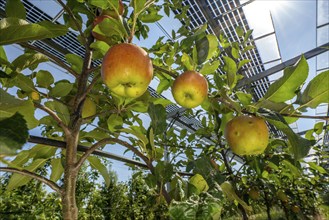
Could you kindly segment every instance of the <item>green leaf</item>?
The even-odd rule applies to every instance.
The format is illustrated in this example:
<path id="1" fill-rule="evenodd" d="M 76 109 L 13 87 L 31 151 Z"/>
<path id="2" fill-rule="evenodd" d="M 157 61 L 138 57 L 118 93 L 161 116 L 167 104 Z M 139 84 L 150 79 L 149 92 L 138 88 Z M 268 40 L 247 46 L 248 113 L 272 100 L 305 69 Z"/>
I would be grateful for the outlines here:
<path id="1" fill-rule="evenodd" d="M 170 180 L 172 176 L 174 171 L 173 169 L 173 165 L 167 162 L 161 161 L 159 161 L 155 167 L 154 171 L 157 178 L 157 180 L 162 181 L 160 182 L 165 183 L 169 181 L 171 181 Z"/>
<path id="2" fill-rule="evenodd" d="M 70 82 L 66 80 L 61 80 L 63 81 L 58 81 L 53 88 L 51 88 L 50 92 L 50 96 L 57 97 L 63 97 L 69 94 L 73 87 L 73 84 Z"/>
<path id="3" fill-rule="evenodd" d="M 30 154 L 30 158 L 37 159 L 46 159 L 52 157 L 54 155 L 58 148 L 51 146 L 44 145 L 40 144 L 38 144 L 29 150 Z"/>
<path id="4" fill-rule="evenodd" d="M 141 13 L 140 17 L 139 15 L 139 20 L 145 23 L 155 23 L 155 22 L 160 20 L 163 16 L 157 13 L 159 12 L 157 8 L 153 7 L 151 7 L 143 13 Z"/>
<path id="5" fill-rule="evenodd" d="M 106 42 L 110 44 L 117 43 L 124 39 L 128 35 L 125 28 L 123 24 L 120 20 L 110 17 L 108 17 L 103 20 L 103 21 L 96 25 L 93 29 L 93 31 L 105 37 L 106 38 Z"/>
<path id="6" fill-rule="evenodd" d="M 251 50 L 255 48 L 255 46 L 250 45 L 245 47 L 244 48 L 242 52 L 242 54 L 246 53 L 246 52 Z"/>
<path id="7" fill-rule="evenodd" d="M 237 92 L 236 93 L 236 94 L 240 102 L 245 106 L 250 104 L 252 100 L 252 95 L 250 94 L 239 91 Z"/>
<path id="8" fill-rule="evenodd" d="M 150 2 L 146 0 L 132 0 L 131 5 L 132 5 L 134 9 L 134 13 L 138 15 L 140 13 L 145 9 L 146 2 Z"/>
<path id="9" fill-rule="evenodd" d="M 287 104 L 283 102 L 276 103 L 265 99 L 260 99 L 256 105 L 259 107 L 265 108 L 271 110 L 275 112 L 287 114 L 291 114 L 295 112 L 294 106 L 291 104 Z M 299 118 L 295 117 L 284 117 L 285 121 L 289 124 L 296 122 Z"/>
<path id="10" fill-rule="evenodd" d="M 20 151 L 17 155 L 14 160 L 13 159 L 9 165 L 11 167 L 17 168 L 21 168 L 30 158 L 30 154 L 29 150 L 22 150 L 24 151 Z"/>
<path id="11" fill-rule="evenodd" d="M 320 166 L 313 162 L 308 162 L 309 165 L 311 169 L 318 171 L 322 174 L 326 174 L 327 172 L 324 168 Z"/>
<path id="12" fill-rule="evenodd" d="M 248 30 L 244 36 L 244 38 L 243 43 L 247 42 L 249 39 L 253 31 L 254 30 Z"/>
<path id="13" fill-rule="evenodd" d="M 111 183 L 111 178 L 108 171 L 106 167 L 101 161 L 98 157 L 93 156 L 89 156 L 87 159 L 89 162 L 92 168 L 98 170 L 99 172 L 103 177 L 105 181 L 106 186 L 109 187 Z"/>
<path id="14" fill-rule="evenodd" d="M 0 20 L 0 33 L 1 31 L 0 40 L 0 45 L 4 45 L 17 43 L 29 41 L 34 40 L 39 40 L 48 38 L 52 38 L 64 35 L 66 34 L 68 30 L 66 26 L 62 25 L 56 24 L 50 21 L 44 21 L 34 24 L 30 24 L 26 21 L 21 19 L 15 18 L 4 18 Z"/>
<path id="15" fill-rule="evenodd" d="M 240 61 L 238 65 L 238 70 L 246 64 L 250 62 L 250 60 L 248 59 L 244 59 Z"/>
<path id="16" fill-rule="evenodd" d="M 25 54 L 21 55 L 15 59 L 12 63 L 12 64 L 16 69 L 17 72 L 19 72 L 27 68 L 34 70 L 40 63 L 45 62 L 49 60 L 48 57 L 40 53 L 23 53 Z"/>
<path id="17" fill-rule="evenodd" d="M 214 74 L 219 67 L 220 66 L 220 62 L 221 61 L 217 60 L 213 62 L 212 63 L 208 62 L 203 65 L 200 71 L 201 74 L 204 75 L 210 74 Z"/>
<path id="18" fill-rule="evenodd" d="M 207 61 L 216 55 L 218 50 L 219 45 L 217 37 L 215 35 L 209 34 L 199 40 L 197 40 L 195 45 L 196 45 L 198 61 L 198 64 L 201 64 Z"/>
<path id="19" fill-rule="evenodd" d="M 224 55 L 223 59 L 225 63 L 225 65 L 223 67 L 223 71 L 226 72 L 227 78 L 227 84 L 228 84 L 230 88 L 234 88 L 237 82 L 237 74 L 236 76 L 237 70 L 237 66 L 234 60 L 229 57 L 225 56 Z"/>
<path id="20" fill-rule="evenodd" d="M 158 85 L 157 89 L 156 90 L 157 93 L 160 94 L 164 91 L 168 89 L 170 87 L 171 83 L 170 81 L 166 79 L 162 79 Z"/>
<path id="21" fill-rule="evenodd" d="M 12 65 L 8 62 L 8 59 L 5 51 L 3 47 L 4 46 L 0 46 L 0 65 L 4 65 L 8 66 Z"/>
<path id="22" fill-rule="evenodd" d="M 155 136 L 156 135 L 165 132 L 167 126 L 166 117 L 166 111 L 164 107 L 164 106 L 159 104 L 155 105 L 152 103 L 150 103 L 148 110 L 151 120 L 151 125 L 154 131 Z"/>
<path id="23" fill-rule="evenodd" d="M 118 129 L 121 129 L 123 125 L 123 121 L 122 117 L 116 114 L 111 114 L 107 121 L 107 123 L 109 131 L 114 132 L 118 131 Z"/>
<path id="24" fill-rule="evenodd" d="M 49 88 L 50 85 L 54 83 L 54 78 L 50 72 L 43 70 L 41 70 L 37 72 L 36 77 L 36 81 L 39 87 L 48 88 Z"/>
<path id="25" fill-rule="evenodd" d="M 83 65 L 83 59 L 79 56 L 75 54 L 66 54 L 65 57 L 67 61 L 67 62 L 71 64 L 71 68 L 78 73 L 81 73 Z"/>
<path id="26" fill-rule="evenodd" d="M 189 183 L 195 186 L 199 192 L 199 193 L 208 191 L 209 187 L 207 182 L 206 181 L 203 177 L 203 176 L 199 174 L 196 174 L 190 178 Z"/>
<path id="27" fill-rule="evenodd" d="M 55 101 L 49 101 L 45 103 L 45 107 L 46 106 L 57 113 L 58 117 L 62 120 L 64 124 L 68 125 L 70 120 L 70 114 L 67 106 L 59 102 Z"/>
<path id="28" fill-rule="evenodd" d="M 10 177 L 8 184 L 6 188 L 9 192 L 10 191 L 16 188 L 27 184 L 32 178 L 27 176 L 15 173 Z M 34 160 L 31 164 L 26 167 L 24 167 L 24 170 L 27 170 L 31 172 L 35 171 L 38 168 L 44 165 L 48 159 L 36 159 L 38 160 Z"/>
<path id="29" fill-rule="evenodd" d="M 244 35 L 244 31 L 242 27 L 238 26 L 235 28 L 235 29 L 238 36 L 238 37 L 242 37 Z"/>
<path id="30" fill-rule="evenodd" d="M 102 41 L 97 41 L 93 42 L 90 46 L 90 48 L 91 48 L 99 52 L 99 54 L 100 52 L 102 56 L 106 56 L 105 55 L 110 47 L 108 44 Z"/>
<path id="31" fill-rule="evenodd" d="M 110 7 L 112 5 L 109 3 L 114 1 L 104 0 L 88 0 L 89 4 L 93 5 L 102 9 L 106 9 Z M 116 2 L 118 2 L 117 0 Z"/>
<path id="32" fill-rule="evenodd" d="M 26 19 L 26 11 L 22 2 L 20 1 L 22 0 L 8 0 L 6 4 L 6 17 L 13 17 L 22 19 Z"/>
<path id="33" fill-rule="evenodd" d="M 28 77 L 22 74 L 18 74 L 15 79 L 17 87 L 18 87 L 24 91 L 25 92 L 29 93 L 36 90 L 34 86 L 34 84 L 31 78 Z"/>
<path id="34" fill-rule="evenodd" d="M 195 220 L 198 209 L 198 204 L 196 201 L 192 201 L 189 199 L 190 200 L 180 202 L 174 201 L 170 204 L 169 209 L 169 214 L 172 220 Z"/>
<path id="35" fill-rule="evenodd" d="M 271 115 L 272 116 L 266 116 L 265 118 L 266 120 L 284 133 L 285 133 L 288 139 L 291 146 L 291 150 L 295 160 L 298 160 L 303 158 L 307 156 L 310 149 L 314 142 L 303 138 L 297 134 L 293 132 L 293 131 L 280 115 L 274 115 L 276 116 Z"/>
<path id="36" fill-rule="evenodd" d="M 282 163 L 283 164 L 286 166 L 289 171 L 289 173 L 290 173 L 296 178 L 301 176 L 301 174 L 298 168 L 292 164 L 288 161 L 287 160 L 283 160 Z"/>
<path id="37" fill-rule="evenodd" d="M 27 142 L 28 136 L 28 129 L 26 123 L 26 122 L 21 114 L 17 113 L 10 117 L 0 121 L 0 157 L 3 157 L 5 155 L 10 155 L 15 154 L 17 150 L 21 149 L 23 145 Z"/>
<path id="38" fill-rule="evenodd" d="M 63 175 L 64 169 L 62 165 L 61 158 L 55 158 L 51 160 L 51 171 L 50 180 L 54 182 L 57 182 L 61 177 Z"/>
<path id="39" fill-rule="evenodd" d="M 13 116 L 16 112 L 18 112 L 22 115 L 27 123 L 28 128 L 31 129 L 37 126 L 38 125 L 38 121 L 34 118 L 34 113 L 35 109 L 33 104 L 31 101 L 27 100 L 21 100 L 17 99 L 13 96 L 12 96 L 0 88 L 0 120 Z"/>
<path id="40" fill-rule="evenodd" d="M 323 132 L 324 126 L 324 122 L 319 122 L 315 124 L 314 127 L 314 132 L 318 135 L 319 135 Z"/>
<path id="41" fill-rule="evenodd" d="M 288 67 L 284 70 L 284 76 L 279 79 L 272 84 L 271 84 L 269 88 L 264 96 L 264 99 L 269 100 L 275 102 L 284 102 L 291 99 L 296 96 L 296 91 L 305 81 L 308 75 L 308 73 L 309 69 L 308 64 L 304 56 L 303 55 L 300 59 L 294 66 Z"/>
<path id="42" fill-rule="evenodd" d="M 184 53 L 183 54 L 181 58 L 181 61 L 187 70 L 194 70 L 195 64 L 193 60 L 188 54 Z"/>
<path id="43" fill-rule="evenodd" d="M 130 128 L 128 128 L 120 129 L 121 132 L 123 132 L 134 135 L 136 137 L 141 141 L 142 141 L 142 142 L 144 146 L 145 147 L 148 143 L 149 142 L 146 136 L 140 131 L 137 130 L 139 129 L 133 129 L 135 128 L 134 126 L 130 126 Z"/>
<path id="44" fill-rule="evenodd" d="M 329 81 L 329 70 L 328 70 L 319 74 L 314 78 L 310 81 L 305 90 L 302 94 L 301 101 L 301 105 L 313 108 L 315 108 L 322 103 L 329 103 L 329 83 L 325 83 Z"/>
<path id="45" fill-rule="evenodd" d="M 243 206 L 244 209 L 250 212 L 252 211 L 252 207 L 247 205 L 243 200 L 239 198 L 230 182 L 226 181 L 225 180 L 220 186 L 223 192 L 227 197 L 229 200 L 234 201 L 234 200 L 236 201 Z"/>

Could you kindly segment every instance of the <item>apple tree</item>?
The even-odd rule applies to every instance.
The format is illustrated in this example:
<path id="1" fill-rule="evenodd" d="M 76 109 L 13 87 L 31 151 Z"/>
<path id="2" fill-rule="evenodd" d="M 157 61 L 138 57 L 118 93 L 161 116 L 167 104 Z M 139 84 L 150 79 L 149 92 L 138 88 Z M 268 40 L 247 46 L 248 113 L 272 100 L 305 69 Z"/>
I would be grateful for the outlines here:
<path id="1" fill-rule="evenodd" d="M 156 203 L 167 203 L 171 219 L 217 219 L 228 214 L 229 210 L 240 211 L 245 220 L 254 211 L 247 195 L 253 189 L 259 189 L 259 204 L 265 204 L 269 218 L 273 201 L 297 214 L 310 215 L 315 213 L 315 203 L 311 203 L 305 198 L 312 197 L 316 201 L 328 181 L 328 173 L 323 167 L 320 160 L 308 162 L 303 159 L 315 150 L 316 158 L 325 158 L 321 145 L 315 141 L 314 134 L 324 133 L 323 124 L 319 124 L 304 137 L 296 134 L 288 124 L 304 117 L 304 110 L 329 102 L 329 85 L 321 82 L 329 82 L 329 71 L 323 71 L 303 87 L 308 74 L 308 63 L 303 55 L 295 65 L 286 68 L 283 76 L 271 85 L 263 98 L 256 100 L 248 89 L 241 86 L 245 65 L 251 61 L 243 55 L 253 48 L 252 31 L 236 27 L 240 42 L 231 42 L 222 34 L 218 36 L 207 33 L 207 24 L 191 31 L 188 27 L 190 21 L 186 14 L 188 7 L 183 7 L 180 0 L 171 1 L 166 0 L 161 4 L 155 0 L 131 0 L 129 5 L 117 0 L 56 0 L 64 11 L 64 25 L 47 21 L 29 23 L 23 2 L 15 0 L 6 3 L 6 17 L 1 20 L 0 50 L 1 78 L 0 100 L 1 104 L 1 160 L 5 165 L 0 170 L 13 173 L 8 182 L 7 191 L 27 184 L 33 178 L 47 185 L 61 197 L 63 219 L 78 219 L 78 212 L 76 194 L 80 168 L 87 162 L 91 168 L 99 172 L 108 186 L 111 182 L 111 176 L 101 159 L 91 154 L 107 145 L 120 145 L 124 147 L 145 164 L 146 174 L 145 183 L 156 190 Z M 137 40 L 147 41 L 150 29 L 148 24 L 156 22 L 162 18 L 161 9 L 168 17 L 175 9 L 180 11 L 174 16 L 185 24 L 177 32 L 173 31 L 171 40 L 160 37 L 154 45 L 146 49 L 132 43 Z M 58 56 L 32 43 L 38 41 L 52 45 L 57 38 L 73 32 L 77 33 L 76 39 L 84 49 L 84 55 L 80 56 L 67 49 Z M 171 88 L 176 103 L 183 107 L 169 123 L 166 108 L 178 105 L 160 95 Z M 173 124 L 180 117 L 199 119 L 200 126 L 177 130 Z M 6 44 L 23 47 L 23 53 L 12 60 L 7 58 Z M 256 121 L 247 121 L 239 130 L 227 128 L 233 118 L 238 119 L 242 117 Z M 62 71 L 52 72 L 43 67 L 47 62 L 57 66 Z M 151 80 L 158 80 L 153 96 L 147 89 Z M 34 171 L 50 163 L 49 174 L 41 174 Z M 29 131 L 38 128 L 42 137 L 29 136 Z M 283 135 L 279 137 L 269 134 L 269 128 L 281 131 Z M 20 150 L 26 142 L 36 143 L 32 148 Z M 294 200 L 290 202 L 280 196 L 274 196 L 279 192 Z M 151 119 L 149 124 L 142 121 L 145 114 Z M 234 158 L 243 164 L 237 170 Z M 262 122 L 260 137 L 258 121 Z M 174 157 L 167 161 L 169 153 Z M 186 173 L 178 170 L 185 169 Z M 188 180 L 185 175 L 191 176 Z"/>

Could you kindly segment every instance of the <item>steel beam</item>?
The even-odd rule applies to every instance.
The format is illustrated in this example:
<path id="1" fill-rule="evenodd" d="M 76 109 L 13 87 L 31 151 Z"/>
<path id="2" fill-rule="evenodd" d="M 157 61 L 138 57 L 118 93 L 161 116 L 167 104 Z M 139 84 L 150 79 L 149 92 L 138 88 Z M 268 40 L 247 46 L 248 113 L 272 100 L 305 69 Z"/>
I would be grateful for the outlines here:
<path id="1" fill-rule="evenodd" d="M 239 88 L 249 85 L 254 82 L 261 79 L 274 74 L 280 71 L 285 69 L 287 67 L 293 65 L 299 60 L 301 56 L 300 55 L 293 58 L 275 66 L 268 69 L 258 74 L 248 78 L 246 78 L 240 81 L 237 86 Z M 325 44 L 324 44 L 309 51 L 303 54 L 306 59 L 309 59 L 328 51 L 329 43 L 329 42 Z"/>

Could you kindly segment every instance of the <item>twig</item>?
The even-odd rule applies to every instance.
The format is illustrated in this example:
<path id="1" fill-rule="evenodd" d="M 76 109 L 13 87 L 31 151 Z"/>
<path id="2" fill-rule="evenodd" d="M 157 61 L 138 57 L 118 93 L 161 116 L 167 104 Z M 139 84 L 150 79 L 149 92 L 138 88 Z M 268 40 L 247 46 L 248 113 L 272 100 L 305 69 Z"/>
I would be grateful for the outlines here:
<path id="1" fill-rule="evenodd" d="M 118 110 L 106 110 L 108 111 L 104 111 L 96 113 L 96 114 L 82 119 L 82 124 L 89 122 L 90 120 L 98 116 L 104 115 L 110 113 L 110 114 L 114 114 L 118 113 Z"/>
<path id="2" fill-rule="evenodd" d="M 100 64 L 99 66 L 91 68 L 88 70 L 87 71 L 88 75 L 89 74 L 100 69 L 101 68 Z"/>
<path id="3" fill-rule="evenodd" d="M 311 119 L 316 119 L 325 120 L 329 120 L 329 116 L 317 116 L 301 115 L 290 114 L 284 113 L 278 113 L 281 115 L 287 117 L 294 117 L 298 118 Z"/>
<path id="4" fill-rule="evenodd" d="M 80 24 L 77 21 L 77 19 L 70 8 L 68 7 L 67 6 L 62 0 L 57 0 L 57 1 L 64 9 L 69 15 L 72 19 L 73 17 L 73 21 L 77 28 L 80 34 L 83 37 L 84 41 L 86 47 L 87 45 L 87 41 L 84 36 L 84 33 L 82 32 L 82 28 Z"/>
<path id="5" fill-rule="evenodd" d="M 22 169 L 22 170 L 16 168 L 4 167 L 0 167 L 1 172 L 2 171 L 16 173 L 27 176 L 31 177 L 34 179 L 38 180 L 43 183 L 44 183 L 54 190 L 60 194 L 62 193 L 62 189 L 54 182 L 40 175 L 34 173 L 27 170 Z"/>
<path id="6" fill-rule="evenodd" d="M 76 164 L 75 169 L 80 169 L 80 168 L 84 162 L 88 157 L 89 156 L 98 148 L 102 146 L 111 142 L 112 142 L 112 139 L 110 138 L 104 138 L 93 145 L 86 151 L 85 152 L 83 155 Z"/>
<path id="7" fill-rule="evenodd" d="M 53 62 L 64 69 L 70 73 L 75 77 L 78 77 L 79 74 L 77 73 L 63 62 L 63 61 L 49 52 L 41 48 L 31 45 L 27 43 L 19 43 L 19 45 L 25 48 L 28 48 L 39 52 L 47 56 Z"/>
<path id="8" fill-rule="evenodd" d="M 34 106 L 44 111 L 50 115 L 58 124 L 63 130 L 66 135 L 70 134 L 70 132 L 68 128 L 64 123 L 58 116 L 56 113 L 47 107 L 40 104 L 41 103 L 34 102 Z"/>
<path id="9" fill-rule="evenodd" d="M 153 64 L 153 68 L 157 70 L 167 74 L 174 78 L 177 78 L 177 75 L 176 74 L 172 72 L 162 68 Z"/>
<path id="10" fill-rule="evenodd" d="M 67 106 L 69 104 L 67 103 L 66 103 L 63 101 L 54 97 L 50 96 L 48 96 L 50 95 L 39 91 L 37 92 L 42 95 L 48 99 L 51 99 L 60 103 Z"/>
<path id="11" fill-rule="evenodd" d="M 96 83 L 100 77 L 100 75 L 96 75 L 98 76 L 94 76 L 93 80 L 91 82 L 84 93 L 82 94 L 81 99 L 85 99 L 85 98 L 90 91 L 91 91 L 93 87 Z"/>

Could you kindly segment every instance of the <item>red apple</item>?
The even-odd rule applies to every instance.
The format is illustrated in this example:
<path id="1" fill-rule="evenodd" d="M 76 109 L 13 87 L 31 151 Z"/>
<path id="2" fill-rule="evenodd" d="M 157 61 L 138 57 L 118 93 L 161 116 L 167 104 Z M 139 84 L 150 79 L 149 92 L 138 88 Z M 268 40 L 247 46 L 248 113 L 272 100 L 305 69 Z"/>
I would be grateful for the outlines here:
<path id="1" fill-rule="evenodd" d="M 144 94 L 147 89 L 149 84 L 152 79 L 153 75 L 153 66 L 150 58 L 145 50 L 135 45 L 128 43 L 122 43 L 114 46 L 110 48 L 104 57 L 102 63 L 101 73 L 104 83 L 109 87 L 111 91 L 118 95 L 123 97 L 136 98 Z"/>
<path id="2" fill-rule="evenodd" d="M 208 94 L 208 83 L 204 76 L 199 73 L 195 71 L 186 71 L 175 79 L 175 80 L 172 87 L 172 93 L 174 98 L 177 103 L 183 107 L 188 108 L 193 108 L 203 103 L 203 102 L 206 98 Z"/>

